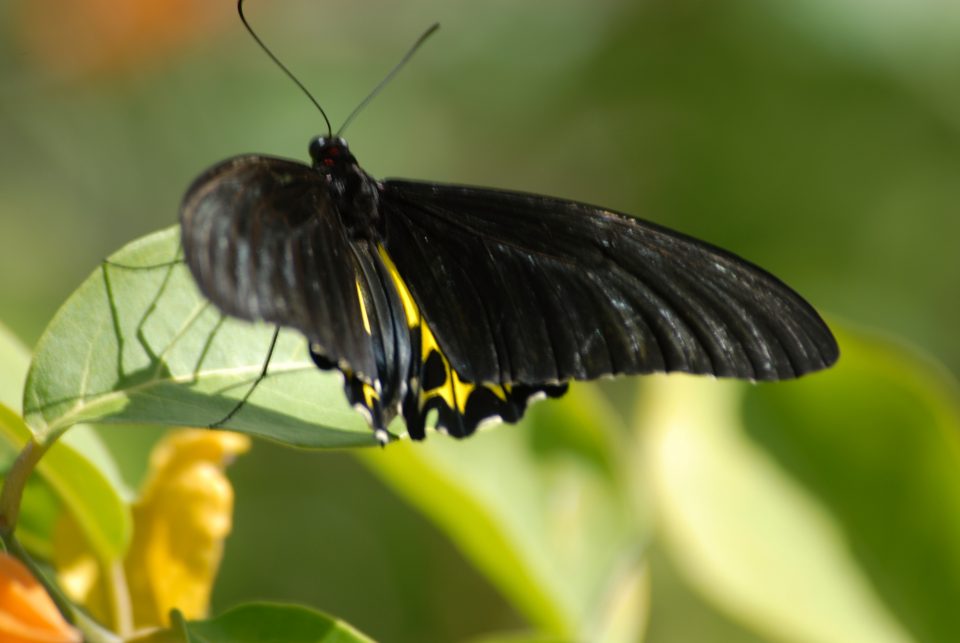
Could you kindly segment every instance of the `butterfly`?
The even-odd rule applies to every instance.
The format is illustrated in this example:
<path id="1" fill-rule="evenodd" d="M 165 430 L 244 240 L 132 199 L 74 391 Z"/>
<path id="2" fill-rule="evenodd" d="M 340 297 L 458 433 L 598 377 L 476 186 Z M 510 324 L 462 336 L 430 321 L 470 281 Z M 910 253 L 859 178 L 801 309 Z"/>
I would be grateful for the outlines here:
<path id="1" fill-rule="evenodd" d="M 457 437 L 467 437 L 486 422 L 517 422 L 532 399 L 562 396 L 570 381 L 659 372 L 681 372 L 763 381 L 792 378 L 830 366 L 839 358 L 838 343 L 813 307 L 772 274 L 720 248 L 627 214 L 569 200 L 505 190 L 395 179 L 377 180 L 362 169 L 342 136 L 316 136 L 308 146 L 312 164 L 257 154 L 234 157 L 211 167 L 193 182 L 183 200 L 180 215 L 183 255 L 202 293 L 226 314 L 247 320 L 262 320 L 301 331 L 318 368 L 340 370 L 348 402 L 366 417 L 381 445 L 389 440 L 387 425 L 399 414 L 411 439 L 424 439 L 428 415 L 435 411 L 437 428 Z"/>
<path id="2" fill-rule="evenodd" d="M 305 335 L 317 366 L 343 372 L 347 400 L 367 417 L 381 443 L 388 439 L 386 426 L 399 413 L 411 438 L 423 439 L 427 413 L 437 410 L 436 427 L 463 438 L 487 421 L 516 422 L 534 397 L 562 395 L 570 380 L 588 380 L 607 375 L 678 371 L 755 380 L 785 380 L 832 365 L 839 349 L 828 327 L 810 305 L 777 278 L 733 254 L 666 228 L 603 208 L 557 198 L 492 189 L 402 180 L 378 181 L 364 172 L 342 138 L 315 137 L 310 146 L 313 165 L 262 155 L 238 156 L 210 168 L 189 187 L 180 213 L 184 257 L 202 293 L 228 315 L 292 327 Z"/>

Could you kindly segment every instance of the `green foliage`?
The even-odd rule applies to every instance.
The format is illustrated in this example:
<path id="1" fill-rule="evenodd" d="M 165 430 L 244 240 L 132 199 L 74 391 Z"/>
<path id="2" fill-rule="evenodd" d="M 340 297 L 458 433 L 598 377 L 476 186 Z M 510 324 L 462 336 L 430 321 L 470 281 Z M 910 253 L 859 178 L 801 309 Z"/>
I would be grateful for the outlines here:
<path id="1" fill-rule="evenodd" d="M 97 465 L 92 459 L 65 440 L 52 445 L 36 468 L 44 481 L 57 496 L 64 507 L 73 514 L 99 557 L 105 561 L 119 559 L 128 546 L 131 534 L 131 517 L 121 490 L 114 485 L 102 467 Z M 22 446 L 29 438 L 29 432 L 21 418 L 0 404 L 0 432 L 10 443 Z M 95 435 L 89 434 L 82 437 L 92 443 L 97 440 Z M 89 431 L 89 427 L 78 427 L 78 436 Z M 42 524 L 50 526 L 50 516 L 42 519 Z M 49 511 L 49 503 L 44 503 L 44 508 Z"/>
<path id="2" fill-rule="evenodd" d="M 253 643 L 279 640 L 294 643 L 368 643 L 369 639 L 347 624 L 318 612 L 299 607 L 264 604 L 253 604 L 233 609 L 216 618 L 201 622 L 187 623 L 186 628 L 189 633 L 189 640 L 204 641 L 235 641 L 239 643 Z"/>
<path id="3" fill-rule="evenodd" d="M 749 392 L 744 408 L 747 435 L 770 454 L 775 464 L 805 489 L 826 510 L 843 535 L 854 560 L 899 621 L 920 641 L 948 640 L 958 632 L 954 597 L 960 596 L 960 436 L 960 391 L 955 380 L 937 364 L 914 354 L 909 348 L 863 333 L 847 333 L 841 338 L 846 356 L 837 368 L 819 377 L 799 382 L 795 391 L 771 387 Z"/>
<path id="4" fill-rule="evenodd" d="M 62 509 L 70 510 L 99 557 L 105 561 L 119 559 L 130 542 L 131 518 L 125 499 L 127 494 L 117 475 L 110 456 L 106 452 L 97 435 L 87 426 L 77 426 L 65 439 L 53 444 L 38 465 L 41 480 L 34 480 L 29 488 L 23 522 L 28 526 L 24 541 L 38 550 L 48 552 L 54 521 Z M 19 342 L 0 325 L 0 357 L 5 357 L 3 369 L 9 382 L 24 383 L 29 356 Z M 19 414 L 0 403 L 0 438 L 11 456 L 32 438 L 30 431 Z M 13 395 L 8 384 L 0 387 L 0 399 L 10 399 Z"/>
<path id="5" fill-rule="evenodd" d="M 130 643 L 211 643 L 220 642 L 243 643 L 268 643 L 281 641 L 285 643 L 372 643 L 370 639 L 346 623 L 316 611 L 297 606 L 262 603 L 255 603 L 234 608 L 215 618 L 199 621 L 185 621 L 178 615 L 176 627 L 168 631 L 155 633 L 135 639 Z"/>
<path id="6" fill-rule="evenodd" d="M 791 384 L 748 386 L 679 378 L 658 381 L 644 398 L 643 421 L 650 429 L 646 466 L 655 495 L 663 542 L 693 584 L 724 609 L 771 638 L 826 641 L 947 641 L 957 633 L 951 598 L 960 590 L 960 530 L 960 401 L 955 382 L 938 367 L 898 345 L 861 333 L 841 333 L 842 360 L 833 370 Z"/>
<path id="7" fill-rule="evenodd" d="M 601 640 L 604 632 L 616 630 L 623 641 L 637 639 L 646 621 L 647 575 L 642 552 L 649 539 L 649 529 L 638 509 L 630 475 L 629 440 L 618 419 L 594 389 L 576 388 L 562 400 L 536 405 L 520 430 L 509 427 L 484 431 L 470 438 L 470 446 L 434 434 L 423 444 L 392 445 L 382 452 L 364 452 L 363 461 L 402 495 L 436 521 L 524 614 L 544 631 L 575 640 Z"/>
<path id="8" fill-rule="evenodd" d="M 332 610 L 383 640 L 555 641 L 583 637 L 613 641 L 732 643 L 832 641 L 951 641 L 960 638 L 953 604 L 960 593 L 957 390 L 959 302 L 960 95 L 957 91 L 959 14 L 956 3 L 583 2 L 475 3 L 411 2 L 393 8 L 352 3 L 327 14 L 305 0 L 277 12 L 258 7 L 258 26 L 339 123 L 422 27 L 440 19 L 443 30 L 349 131 L 351 147 L 371 173 L 537 190 L 634 212 L 735 250 L 775 272 L 824 310 L 918 344 L 919 351 L 848 328 L 837 368 L 794 383 L 752 386 L 672 377 L 573 387 L 568 399 L 537 405 L 522 426 L 497 428 L 460 443 L 432 433 L 427 442 L 363 450 L 357 467 L 346 453 L 294 454 L 260 445 L 234 468 L 239 518 L 214 603 L 215 611 L 266 593 Z M 102 556 L 118 556 L 128 541 L 129 490 L 116 473 L 115 457 L 131 482 L 141 477 L 155 435 L 134 423 L 206 425 L 227 413 L 259 372 L 272 329 L 225 322 L 199 299 L 182 266 L 142 269 L 171 261 L 178 252 L 173 228 L 126 247 L 63 302 L 102 257 L 127 240 L 174 222 L 178 197 L 195 174 L 217 159 L 249 150 L 302 158 L 317 115 L 245 39 L 224 9 L 225 28 L 122 70 L 65 78 L 44 67 L 28 44 L 34 28 L 11 10 L 1 56 L 0 311 L 21 338 L 38 344 L 25 397 L 28 352 L 0 328 L 0 459 L 6 472 L 24 440 L 55 441 L 25 489 L 17 534 L 34 555 L 50 559 L 53 527 L 66 510 L 83 517 L 86 536 Z M 269 376 L 230 427 L 280 444 L 324 449 L 374 444 L 367 426 L 346 406 L 337 377 L 313 369 L 300 336 L 284 332 Z M 58 39 L 52 58 L 73 59 L 77 44 Z M 917 355 L 934 353 L 945 367 Z"/>
<path id="9" fill-rule="evenodd" d="M 662 540 L 689 579 L 710 599 L 764 636 L 774 639 L 794 637 L 802 641 L 905 641 L 901 627 L 890 617 L 845 543 L 847 535 L 823 506 L 749 440 L 738 407 L 744 394 L 741 386 L 689 380 L 653 384 L 647 402 L 650 448 L 646 464 L 658 506 Z"/>
<path id="10" fill-rule="evenodd" d="M 618 396 L 640 400 L 626 426 L 597 388 L 576 385 L 566 398 L 534 406 L 522 426 L 487 430 L 462 443 L 436 434 L 423 444 L 403 442 L 364 452 L 363 463 L 438 525 L 541 634 L 571 640 L 640 640 L 648 625 L 651 584 L 648 550 L 662 546 L 685 579 L 717 610 L 764 637 L 819 641 L 883 641 L 942 640 L 952 633 L 951 597 L 960 591 L 960 519 L 960 415 L 956 385 L 945 373 L 902 348 L 857 332 L 841 334 L 842 360 L 834 370 L 789 383 L 752 386 L 683 376 L 653 377 L 620 388 Z M 271 330 L 234 321 L 202 320 L 208 312 L 179 264 L 156 267 L 153 262 L 176 254 L 175 229 L 132 243 L 99 269 L 69 299 L 40 341 L 27 385 L 28 415 L 47 425 L 37 436 L 57 435 L 74 419 L 183 424 L 221 415 L 234 404 L 258 371 Z M 277 365 L 232 428 L 293 446 L 329 447 L 364 442 L 370 431 L 344 404 L 337 383 L 316 375 L 295 335 L 287 335 Z M 122 495 L 89 459 L 58 441 L 41 464 L 41 472 L 58 499 L 84 520 L 102 555 L 115 558 L 124 546 Z M 22 441 L 27 433 L 15 414 L 6 410 L 1 425 Z M 95 335 L 73 333 L 81 318 L 108 330 Z M 210 641 L 224 631 L 211 625 Z M 308 403 L 292 404 L 306 390 Z M 70 362 L 83 357 L 80 370 Z"/>
<path id="11" fill-rule="evenodd" d="M 64 304 L 39 342 L 25 389 L 25 418 L 39 440 L 48 440 L 79 421 L 107 423 L 133 422 L 172 425 L 206 426 L 226 416 L 259 375 L 273 331 L 271 327 L 251 325 L 225 318 L 201 297 L 183 263 L 177 263 L 178 231 L 172 228 L 128 245 L 99 267 Z M 271 376 L 225 427 L 293 445 L 312 448 L 370 445 L 375 443 L 362 419 L 347 406 L 335 375 L 318 372 L 307 354 L 305 341 L 294 332 L 282 333 L 270 364 Z"/>

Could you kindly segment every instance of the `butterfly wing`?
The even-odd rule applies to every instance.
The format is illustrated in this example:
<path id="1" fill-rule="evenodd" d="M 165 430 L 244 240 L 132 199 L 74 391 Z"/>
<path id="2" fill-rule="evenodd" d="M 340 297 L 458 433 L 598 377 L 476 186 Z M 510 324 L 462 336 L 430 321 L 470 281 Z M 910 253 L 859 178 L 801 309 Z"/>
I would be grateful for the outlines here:
<path id="1" fill-rule="evenodd" d="M 535 195 L 479 188 L 392 180 L 381 182 L 381 204 L 385 225 L 383 244 L 419 305 L 443 354 L 460 378 L 469 381 L 533 385 L 608 375 L 674 371 L 758 380 L 787 379 L 829 366 L 838 358 L 838 347 L 829 329 L 809 304 L 774 276 L 733 254 L 653 224 L 593 206 Z"/>
<path id="2" fill-rule="evenodd" d="M 298 329 L 310 340 L 311 350 L 327 359 L 330 366 L 345 365 L 369 382 L 376 376 L 376 359 L 361 304 L 361 271 L 355 247 L 331 205 L 328 187 L 322 176 L 307 165 L 283 159 L 257 155 L 235 157 L 211 168 L 197 179 L 188 190 L 181 208 L 182 240 L 185 258 L 203 294 L 227 314 L 250 320 L 262 320 Z"/>

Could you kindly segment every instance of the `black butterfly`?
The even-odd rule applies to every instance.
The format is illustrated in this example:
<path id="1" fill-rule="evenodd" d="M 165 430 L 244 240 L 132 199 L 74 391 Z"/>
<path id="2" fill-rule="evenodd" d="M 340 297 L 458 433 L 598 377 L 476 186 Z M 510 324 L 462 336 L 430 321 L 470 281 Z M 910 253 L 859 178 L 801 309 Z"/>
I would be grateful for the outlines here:
<path id="1" fill-rule="evenodd" d="M 437 410 L 437 426 L 460 438 L 488 420 L 518 421 L 532 398 L 563 395 L 570 380 L 587 380 L 606 375 L 678 371 L 755 380 L 782 380 L 827 367 L 838 359 L 838 346 L 824 322 L 807 302 L 771 274 L 728 252 L 663 227 L 599 207 L 534 194 L 402 180 L 377 181 L 362 170 L 342 137 L 317 137 L 309 144 L 313 165 L 261 155 L 237 156 L 207 170 L 188 190 L 181 209 L 182 243 L 186 260 L 203 294 L 228 315 L 295 328 L 305 335 L 317 366 L 342 370 L 348 402 L 367 416 L 381 444 L 388 440 L 386 425 L 400 413 L 413 440 L 424 438 L 427 413 Z"/>
<path id="2" fill-rule="evenodd" d="M 411 438 L 423 439 L 427 412 L 437 409 L 437 425 L 457 437 L 469 436 L 484 420 L 518 421 L 532 397 L 562 395 L 569 380 L 586 380 L 606 375 L 677 371 L 756 380 L 782 380 L 827 367 L 838 358 L 838 346 L 826 325 L 809 304 L 774 276 L 732 254 L 668 229 L 602 208 L 543 196 L 480 188 L 396 180 L 376 181 L 362 170 L 343 139 L 317 137 L 310 145 L 313 166 L 261 155 L 238 156 L 213 167 L 197 179 L 188 191 L 180 211 L 185 258 L 202 292 L 228 315 L 293 327 L 305 335 L 317 366 L 342 370 L 348 401 L 367 415 L 379 441 L 387 440 L 386 425 L 401 412 Z"/>

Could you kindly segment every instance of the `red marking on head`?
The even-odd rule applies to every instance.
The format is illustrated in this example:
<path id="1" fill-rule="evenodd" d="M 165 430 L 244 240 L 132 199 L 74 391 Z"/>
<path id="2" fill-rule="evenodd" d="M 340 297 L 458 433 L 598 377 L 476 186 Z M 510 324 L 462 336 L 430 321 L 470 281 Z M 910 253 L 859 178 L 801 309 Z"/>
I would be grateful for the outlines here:
<path id="1" fill-rule="evenodd" d="M 334 159 L 328 157 L 323 159 L 323 164 L 327 166 L 333 166 L 335 163 Z"/>

